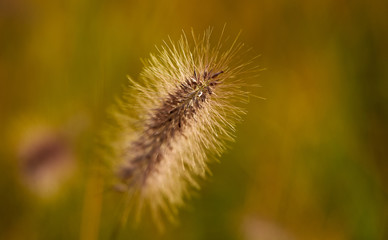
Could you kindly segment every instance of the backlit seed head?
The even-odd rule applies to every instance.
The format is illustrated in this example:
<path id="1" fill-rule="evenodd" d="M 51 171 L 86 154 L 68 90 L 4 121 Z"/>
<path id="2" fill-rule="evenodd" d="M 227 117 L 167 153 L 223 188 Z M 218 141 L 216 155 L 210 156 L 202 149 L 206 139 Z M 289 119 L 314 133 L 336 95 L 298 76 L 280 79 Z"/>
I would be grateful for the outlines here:
<path id="1" fill-rule="evenodd" d="M 220 155 L 225 149 L 226 141 L 232 141 L 236 123 L 244 112 L 239 106 L 241 102 L 247 101 L 248 93 L 241 89 L 245 85 L 244 77 L 251 69 L 250 62 L 244 62 L 240 60 L 243 44 L 237 42 L 237 37 L 227 48 L 223 48 L 222 34 L 217 43 L 211 44 L 211 30 L 209 29 L 201 36 L 197 36 L 193 33 L 190 41 L 184 33 L 179 41 L 166 43 L 159 49 L 156 55 L 152 54 L 146 62 L 140 77 L 141 81 L 137 82 L 130 79 L 131 85 L 112 112 L 117 124 L 115 132 L 108 140 L 114 150 L 115 170 L 118 181 L 117 187 L 123 191 L 127 192 L 133 206 L 137 209 L 145 208 L 150 210 L 156 220 L 160 220 L 160 215 L 163 211 L 168 218 L 176 214 L 176 209 L 183 204 L 184 197 L 188 196 L 192 187 L 199 188 L 196 179 L 200 177 L 205 177 L 210 159 Z"/>

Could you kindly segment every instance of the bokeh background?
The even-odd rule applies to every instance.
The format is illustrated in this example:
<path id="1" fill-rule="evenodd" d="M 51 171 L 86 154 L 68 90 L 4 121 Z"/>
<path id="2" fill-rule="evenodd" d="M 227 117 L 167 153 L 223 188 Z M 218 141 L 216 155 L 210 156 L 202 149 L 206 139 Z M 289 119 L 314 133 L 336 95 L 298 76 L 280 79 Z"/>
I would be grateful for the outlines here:
<path id="1" fill-rule="evenodd" d="M 140 59 L 144 58 L 167 38 L 177 39 L 183 30 L 201 33 L 210 25 L 218 34 L 226 22 L 226 35 L 233 37 L 242 29 L 241 41 L 251 48 L 253 55 L 262 55 L 256 60 L 259 67 L 266 68 L 255 81 L 263 86 L 250 91 L 266 99 L 252 98 L 247 106 L 248 114 L 238 128 L 236 141 L 218 163 L 210 165 L 214 175 L 201 182 L 202 187 L 181 211 L 176 224 L 167 223 L 163 234 L 158 233 L 150 220 L 146 218 L 136 228 L 129 224 L 116 235 L 117 239 L 244 239 L 248 240 L 307 239 L 388 239 L 388 2 L 383 0 L 273 1 L 268 0 L 136 1 L 75 0 L 55 1 L 0 0 L 0 239 L 108 239 L 119 223 L 121 198 L 104 187 L 104 180 L 93 170 L 99 157 L 95 150 L 97 134 L 106 120 L 106 110 L 127 83 L 126 74 L 136 78 L 142 67 Z M 49 146 L 47 151 L 36 153 L 31 161 L 28 155 L 40 146 Z M 54 156 L 54 163 L 44 163 L 45 153 Z"/>

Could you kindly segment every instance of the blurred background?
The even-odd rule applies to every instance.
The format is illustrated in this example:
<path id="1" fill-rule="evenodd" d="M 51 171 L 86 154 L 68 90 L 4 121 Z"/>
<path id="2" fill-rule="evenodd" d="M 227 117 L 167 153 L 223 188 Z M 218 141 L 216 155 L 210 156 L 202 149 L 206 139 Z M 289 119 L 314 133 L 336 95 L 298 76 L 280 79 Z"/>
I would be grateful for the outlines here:
<path id="1" fill-rule="evenodd" d="M 388 239 L 388 2 L 381 0 L 362 1 L 332 0 L 324 1 L 260 0 L 172 1 L 77 0 L 55 1 L 0 0 L 0 239 L 109 239 L 120 219 L 120 196 L 105 190 L 104 179 L 92 173 L 99 157 L 94 150 L 96 136 L 106 119 L 106 110 L 127 83 L 126 74 L 136 78 L 142 69 L 140 58 L 145 58 L 168 38 L 177 39 L 183 30 L 201 33 L 209 26 L 213 27 L 216 38 L 226 22 L 226 35 L 233 37 L 242 29 L 241 41 L 253 49 L 252 55 L 261 55 L 256 64 L 265 69 L 255 81 L 261 84 L 261 88 L 251 89 L 252 93 L 266 99 L 252 98 L 247 107 L 248 114 L 238 128 L 236 141 L 218 163 L 210 165 L 214 175 L 200 182 L 202 187 L 181 211 L 176 224 L 167 223 L 162 235 L 146 217 L 137 228 L 129 224 L 117 234 L 117 239 L 241 239 L 250 240 L 317 239 Z"/>

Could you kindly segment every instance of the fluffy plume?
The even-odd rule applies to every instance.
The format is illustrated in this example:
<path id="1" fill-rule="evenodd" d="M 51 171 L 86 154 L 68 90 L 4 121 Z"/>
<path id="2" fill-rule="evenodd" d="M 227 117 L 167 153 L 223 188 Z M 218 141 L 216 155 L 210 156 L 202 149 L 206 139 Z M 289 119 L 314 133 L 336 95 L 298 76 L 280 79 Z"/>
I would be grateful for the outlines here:
<path id="1" fill-rule="evenodd" d="M 209 172 L 207 164 L 212 159 L 219 156 L 225 150 L 227 141 L 232 141 L 236 123 L 244 112 L 239 106 L 241 102 L 246 101 L 248 93 L 241 89 L 244 84 L 243 76 L 252 69 L 249 62 L 244 63 L 239 60 L 243 44 L 237 42 L 237 37 L 227 48 L 223 47 L 222 33 L 218 43 L 211 44 L 211 28 L 201 36 L 197 36 L 193 33 L 190 39 L 184 33 L 179 41 L 166 43 L 159 49 L 156 55 L 151 54 L 150 58 L 144 62 L 144 69 L 140 76 L 141 81 L 137 82 L 130 79 L 131 85 L 112 113 L 115 117 L 117 124 L 116 134 L 114 138 L 109 140 L 114 150 L 116 162 L 116 176 L 118 180 L 120 189 L 128 193 L 129 198 L 137 209 L 146 208 L 150 210 L 157 221 L 163 211 L 167 217 L 173 217 L 192 187 L 199 188 L 196 179 L 203 177 Z"/>

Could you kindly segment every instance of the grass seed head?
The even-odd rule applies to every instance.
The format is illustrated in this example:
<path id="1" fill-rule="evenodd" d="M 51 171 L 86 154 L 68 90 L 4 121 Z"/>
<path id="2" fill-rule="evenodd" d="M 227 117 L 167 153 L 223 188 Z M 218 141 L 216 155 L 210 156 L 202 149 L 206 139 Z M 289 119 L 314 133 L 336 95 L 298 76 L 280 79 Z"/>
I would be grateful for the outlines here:
<path id="1" fill-rule="evenodd" d="M 175 215 L 179 206 L 183 205 L 185 196 L 189 196 L 191 187 L 199 188 L 197 181 L 198 177 L 204 177 L 208 171 L 208 162 L 221 154 L 225 149 L 227 141 L 233 140 L 235 125 L 240 119 L 244 111 L 240 108 L 241 102 L 247 101 L 248 93 L 241 88 L 245 85 L 244 76 L 252 69 L 249 62 L 242 62 L 241 57 L 243 45 L 236 39 L 225 49 L 222 33 L 217 44 L 211 44 L 211 28 L 199 37 L 193 33 L 191 37 L 187 37 L 184 32 L 178 42 L 169 41 L 159 48 L 157 55 L 151 54 L 149 59 L 144 62 L 145 66 L 140 76 L 142 84 L 129 78 L 131 85 L 112 112 L 117 124 L 116 130 L 113 138 L 109 140 L 114 151 L 115 167 L 116 176 L 121 190 L 127 192 L 133 206 L 137 209 L 149 209 L 154 218 L 159 222 L 162 213 L 170 219 Z"/>

